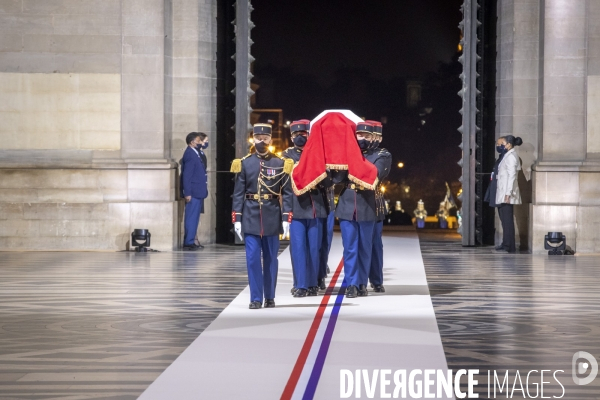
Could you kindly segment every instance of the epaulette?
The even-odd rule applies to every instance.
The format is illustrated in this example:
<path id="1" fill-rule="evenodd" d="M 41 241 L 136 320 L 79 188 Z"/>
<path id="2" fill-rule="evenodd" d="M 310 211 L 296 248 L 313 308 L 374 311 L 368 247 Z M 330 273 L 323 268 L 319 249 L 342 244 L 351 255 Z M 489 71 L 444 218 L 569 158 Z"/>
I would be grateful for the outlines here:
<path id="1" fill-rule="evenodd" d="M 295 164 L 294 160 L 290 158 L 288 158 L 284 160 L 283 172 L 284 171 L 287 175 L 291 174 L 292 171 Z"/>
<path id="2" fill-rule="evenodd" d="M 242 161 L 252 155 L 252 153 L 250 153 L 240 159 L 235 159 L 233 160 L 231 165 L 230 172 L 235 173 L 240 173 L 242 168 Z"/>

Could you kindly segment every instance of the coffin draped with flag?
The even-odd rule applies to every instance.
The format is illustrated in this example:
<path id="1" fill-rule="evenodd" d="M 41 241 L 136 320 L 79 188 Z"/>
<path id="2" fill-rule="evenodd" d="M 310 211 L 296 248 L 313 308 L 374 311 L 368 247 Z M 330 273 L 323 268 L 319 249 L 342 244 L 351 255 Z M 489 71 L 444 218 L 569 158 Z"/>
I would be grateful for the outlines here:
<path id="1" fill-rule="evenodd" d="M 327 175 L 326 169 L 339 170 L 347 170 L 349 179 L 356 184 L 370 190 L 374 190 L 378 182 L 376 167 L 365 159 L 357 143 L 355 133 L 357 123 L 362 122 L 361 118 L 349 110 L 325 110 L 311 121 L 310 135 L 304 149 L 302 158 L 292 171 L 292 186 L 295 194 L 300 195 L 316 187 Z"/>

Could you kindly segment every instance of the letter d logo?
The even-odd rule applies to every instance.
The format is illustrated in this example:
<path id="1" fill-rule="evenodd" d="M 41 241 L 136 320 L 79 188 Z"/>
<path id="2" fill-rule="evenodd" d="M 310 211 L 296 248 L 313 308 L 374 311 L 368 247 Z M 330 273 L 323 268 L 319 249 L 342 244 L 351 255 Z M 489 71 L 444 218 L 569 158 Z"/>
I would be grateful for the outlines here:
<path id="1" fill-rule="evenodd" d="M 580 385 L 586 385 L 592 382 L 596 377 L 598 373 L 598 363 L 593 355 L 589 353 L 583 351 L 579 351 L 574 354 L 572 360 L 572 377 L 575 384 Z M 591 365 L 591 370 L 588 376 L 584 378 L 577 377 L 577 373 L 582 374 L 588 371 L 588 369 Z M 588 362 L 581 362 L 577 365 L 577 359 L 584 359 Z"/>

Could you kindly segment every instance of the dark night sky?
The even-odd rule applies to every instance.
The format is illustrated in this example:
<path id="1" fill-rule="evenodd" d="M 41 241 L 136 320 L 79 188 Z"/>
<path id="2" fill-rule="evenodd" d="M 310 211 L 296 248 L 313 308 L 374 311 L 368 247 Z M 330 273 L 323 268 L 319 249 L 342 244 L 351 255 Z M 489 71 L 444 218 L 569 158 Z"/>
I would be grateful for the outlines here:
<path id="1" fill-rule="evenodd" d="M 279 67 L 293 67 L 296 72 L 314 75 L 322 82 L 326 82 L 333 72 L 341 66 L 362 67 L 369 69 L 373 77 L 383 79 L 395 77 L 420 76 L 425 72 L 435 70 L 439 61 L 448 62 L 455 53 L 459 36 L 458 23 L 461 17 L 460 8 L 463 0 L 374 0 L 370 1 L 342 0 L 254 0 L 252 18 L 256 26 L 252 32 L 254 43 L 252 53 L 262 65 L 270 64 Z"/>
<path id="2" fill-rule="evenodd" d="M 460 67 L 456 62 L 462 0 L 253 0 L 252 19 L 256 26 L 252 31 L 255 81 L 258 86 L 255 108 L 282 108 L 285 119 L 312 118 L 326 108 L 347 108 L 369 119 L 387 119 L 384 129 L 384 145 L 392 154 L 395 166 L 400 160 L 406 164 L 404 169 L 393 168 L 388 178 L 390 182 L 411 187 L 410 195 L 401 197 L 404 208 L 411 213 L 421 197 L 432 215 L 445 194 L 445 181 L 458 191 L 460 170 L 456 163 L 460 158 L 460 136 L 456 129 L 460 126 L 460 100 L 458 96 Z M 410 109 L 406 102 L 406 80 L 416 80 L 422 82 L 422 99 L 418 106 Z M 429 116 L 422 113 L 426 106 L 434 110 Z M 389 193 L 391 200 L 397 200 L 400 195 Z"/>

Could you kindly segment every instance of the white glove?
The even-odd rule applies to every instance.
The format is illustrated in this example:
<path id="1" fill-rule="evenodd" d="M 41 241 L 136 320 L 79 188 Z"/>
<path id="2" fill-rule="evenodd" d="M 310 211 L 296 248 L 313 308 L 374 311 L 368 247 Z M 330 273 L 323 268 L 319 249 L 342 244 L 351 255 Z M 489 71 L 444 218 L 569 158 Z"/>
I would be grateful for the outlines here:
<path id="1" fill-rule="evenodd" d="M 283 230 L 283 234 L 282 236 L 284 239 L 289 236 L 289 223 L 287 221 L 283 221 L 282 224 Z"/>
<path id="2" fill-rule="evenodd" d="M 234 223 L 234 230 L 235 232 L 242 241 L 244 240 L 242 234 L 242 226 L 240 221 Z"/>

